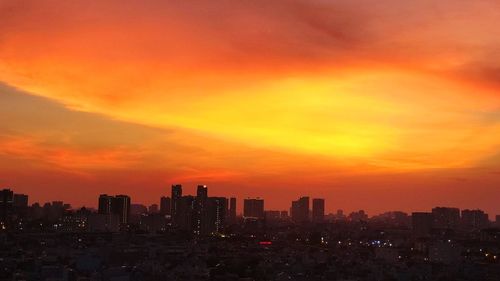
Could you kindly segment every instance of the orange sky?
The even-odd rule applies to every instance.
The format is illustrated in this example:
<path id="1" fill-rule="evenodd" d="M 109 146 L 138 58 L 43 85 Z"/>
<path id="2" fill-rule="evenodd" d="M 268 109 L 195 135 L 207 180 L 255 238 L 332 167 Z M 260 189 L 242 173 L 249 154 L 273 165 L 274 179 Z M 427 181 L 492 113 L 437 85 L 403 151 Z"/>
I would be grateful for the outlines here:
<path id="1" fill-rule="evenodd" d="M 135 202 L 151 204 L 169 192 L 171 183 L 183 183 L 189 193 L 197 183 L 207 184 L 212 195 L 264 197 L 268 208 L 288 209 L 291 200 L 301 195 L 327 198 L 327 211 L 363 208 L 372 214 L 387 210 L 425 210 L 437 205 L 484 209 L 492 215 L 500 213 L 500 94 L 500 3 L 496 1 L 428 1 L 370 0 L 270 1 L 257 0 L 173 1 L 49 1 L 0 0 L 0 186 L 31 194 L 31 201 L 64 200 L 77 205 L 95 205 L 98 193 L 128 193 Z"/>

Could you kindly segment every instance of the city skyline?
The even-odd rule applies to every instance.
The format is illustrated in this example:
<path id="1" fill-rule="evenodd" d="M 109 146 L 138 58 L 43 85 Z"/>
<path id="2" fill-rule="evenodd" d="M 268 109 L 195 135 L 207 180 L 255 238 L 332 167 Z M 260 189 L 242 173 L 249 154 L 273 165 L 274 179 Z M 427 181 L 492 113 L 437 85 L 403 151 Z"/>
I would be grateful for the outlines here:
<path id="1" fill-rule="evenodd" d="M 325 204 L 325 214 L 333 214 L 340 210 L 351 212 L 362 210 L 366 211 L 373 216 L 387 212 L 396 211 L 402 211 L 410 213 L 415 212 L 423 212 L 439 206 L 458 208 L 462 210 L 483 210 L 491 215 L 500 214 L 500 211 L 496 212 L 494 208 L 493 211 L 476 204 L 468 205 L 446 204 L 446 200 L 442 201 L 430 201 L 426 204 L 418 208 L 414 208 L 407 206 L 399 208 L 386 208 L 379 206 L 373 209 L 364 207 L 360 204 L 346 204 L 332 205 L 327 194 L 315 193 L 315 196 L 305 193 L 288 194 L 285 196 L 281 195 L 280 200 L 280 204 L 276 204 L 276 197 L 266 198 L 255 193 L 248 193 L 249 195 L 240 197 L 233 194 L 236 193 L 226 194 L 220 191 L 215 193 L 212 191 L 218 189 L 211 185 L 211 195 L 230 198 L 236 198 L 237 202 L 237 215 L 243 215 L 243 201 L 246 199 L 252 199 L 265 200 L 267 203 L 265 210 L 291 211 L 294 200 L 302 198 L 310 198 L 310 204 L 312 207 L 313 199 L 320 199 L 324 201 L 328 201 L 329 204 Z M 174 186 L 181 187 L 185 195 L 196 196 L 197 190 L 200 186 L 209 187 L 206 185 L 195 184 L 189 185 L 179 184 L 175 184 L 164 188 L 163 194 L 148 194 L 147 200 L 134 199 L 134 196 L 130 196 L 131 204 L 139 204 L 148 207 L 152 205 L 157 205 L 160 209 L 162 197 L 171 199 L 171 188 Z M 86 194 L 93 198 L 89 204 L 73 204 L 74 198 L 64 199 L 57 196 L 43 200 L 37 200 L 36 197 L 30 197 L 30 203 L 41 203 L 57 201 L 63 201 L 71 204 L 73 209 L 85 207 L 97 209 L 99 205 L 95 199 L 95 196 L 111 194 L 124 195 L 128 196 L 131 194 L 125 194 L 119 190 L 114 190 L 111 192 L 100 192 L 93 194 Z M 0 186 L 0 189 L 13 189 L 13 187 L 4 186 Z M 21 189 L 17 189 L 21 195 L 25 193 Z"/>
<path id="2" fill-rule="evenodd" d="M 207 185 L 197 185 L 195 196 L 184 193 L 181 184 L 171 185 L 171 197 L 163 197 L 160 209 L 156 203 L 149 207 L 131 204 L 130 196 L 100 194 L 98 211 L 84 208 L 75 210 L 61 201 L 28 205 L 28 195 L 15 193 L 8 189 L 0 190 L 0 227 L 3 265 L 0 269 L 0 274 L 4 279 L 49 280 L 213 280 L 365 280 L 498 280 L 500 276 L 500 214 L 492 222 L 482 210 L 462 210 L 451 207 L 435 207 L 426 212 L 415 212 L 408 214 L 397 210 L 370 217 L 362 210 L 347 214 L 340 210 L 335 214 L 324 215 L 324 199 L 303 196 L 292 201 L 290 214 L 286 211 L 264 210 L 264 199 L 252 198 L 244 199 L 244 214 L 240 217 L 234 214 L 236 199 L 211 196 Z"/>
<path id="3" fill-rule="evenodd" d="M 490 214 L 500 214 L 500 102 L 499 87 L 500 4 L 494 1 L 411 1 L 381 0 L 375 5 L 368 0 L 308 1 L 303 0 L 253 1 L 163 1 L 157 0 L 63 1 L 5 0 L 0 5 L 0 188 L 12 188 L 40 202 L 59 200 L 78 206 L 95 206 L 97 194 L 126 194 L 139 203 L 161 205 L 159 197 L 168 195 L 171 183 L 183 183 L 188 194 L 196 194 L 197 184 L 209 185 L 212 196 L 263 197 L 271 210 L 287 210 L 291 202 L 303 196 L 325 199 L 327 211 L 363 209 L 371 215 L 393 210 L 424 211 L 437 206 L 450 206 L 462 209 L 481 209 Z"/>
<path id="4" fill-rule="evenodd" d="M 135 201 L 129 196 L 125 194 L 110 195 L 106 194 L 98 194 L 96 206 L 75 206 L 59 200 L 52 200 L 45 202 L 30 201 L 28 194 L 19 193 L 9 189 L 0 189 L 3 192 L 10 192 L 14 200 L 14 205 L 19 205 L 27 207 L 40 206 L 47 204 L 57 204 L 66 206 L 66 210 L 77 211 L 83 209 L 95 211 L 99 214 L 109 214 L 114 213 L 118 216 L 121 223 L 128 223 L 128 216 L 133 213 L 137 214 L 137 208 L 134 212 L 134 206 L 144 208 L 140 213 L 168 215 L 174 222 L 180 205 L 184 199 L 190 200 L 188 205 L 193 204 L 199 208 L 203 209 L 204 204 L 212 199 L 225 201 L 223 217 L 229 222 L 234 221 L 237 217 L 262 219 L 276 216 L 281 219 L 286 218 L 298 223 L 325 223 L 333 218 L 337 219 L 340 217 L 352 219 L 351 216 L 369 219 L 373 219 L 393 213 L 398 213 L 412 217 L 416 215 L 419 222 L 427 216 L 442 211 L 446 212 L 441 217 L 444 222 L 438 224 L 443 224 L 451 218 L 452 222 L 457 216 L 456 226 L 461 225 L 461 220 L 467 220 L 469 224 L 474 224 L 484 219 L 487 223 L 500 224 L 500 214 L 485 212 L 481 207 L 467 208 L 461 208 L 454 206 L 437 205 L 425 210 L 385 210 L 379 213 L 368 214 L 363 208 L 348 210 L 335 208 L 327 209 L 326 199 L 319 197 L 301 196 L 290 201 L 288 208 L 281 208 L 265 207 L 265 199 L 260 197 L 250 197 L 240 198 L 229 196 L 214 196 L 208 192 L 208 185 L 197 185 L 194 193 L 186 193 L 182 184 L 173 184 L 170 188 L 170 194 L 158 197 L 158 201 L 149 204 Z M 5 198 L 0 198 L 0 204 L 7 202 Z M 202 203 L 198 202 L 199 198 L 204 198 Z M 199 217 L 201 213 L 196 213 Z"/>

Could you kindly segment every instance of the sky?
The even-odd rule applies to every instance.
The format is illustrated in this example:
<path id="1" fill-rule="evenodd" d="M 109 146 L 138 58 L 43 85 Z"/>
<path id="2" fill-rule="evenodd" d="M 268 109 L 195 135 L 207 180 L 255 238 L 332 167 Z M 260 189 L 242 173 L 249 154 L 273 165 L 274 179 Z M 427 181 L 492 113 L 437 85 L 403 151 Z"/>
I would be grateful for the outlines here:
<path id="1" fill-rule="evenodd" d="M 266 209 L 288 209 L 292 200 L 304 195 L 325 198 L 327 211 L 365 209 L 370 215 L 392 210 L 423 211 L 438 205 L 482 209 L 493 215 L 500 213 L 500 4 L 493 0 L 464 1 L 460 0 L 427 1 L 371 0 L 253 0 L 171 1 L 149 0 L 68 1 L 0 0 L 0 186 L 30 195 L 30 202 L 64 200 L 75 206 L 96 206 L 99 193 L 131 195 L 133 203 L 158 204 L 160 196 L 168 195 L 172 184 L 184 184 L 186 193 L 193 193 L 197 184 L 208 184 L 209 195 L 265 198 Z"/>

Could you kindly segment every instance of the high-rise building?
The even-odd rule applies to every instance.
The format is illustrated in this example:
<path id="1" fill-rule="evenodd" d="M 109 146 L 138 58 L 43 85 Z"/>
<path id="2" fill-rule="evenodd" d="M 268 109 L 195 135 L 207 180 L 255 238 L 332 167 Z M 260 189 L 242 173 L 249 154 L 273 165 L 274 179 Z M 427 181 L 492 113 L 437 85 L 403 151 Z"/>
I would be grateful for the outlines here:
<path id="1" fill-rule="evenodd" d="M 28 195 L 22 194 L 14 194 L 13 199 L 13 206 L 17 208 L 24 208 L 28 207 Z"/>
<path id="2" fill-rule="evenodd" d="M 471 230 L 479 230 L 485 228 L 489 226 L 489 221 L 488 214 L 484 213 L 484 211 L 480 210 L 471 210 L 465 209 L 467 210 L 462 210 L 461 217 L 461 224 L 464 229 Z"/>
<path id="3" fill-rule="evenodd" d="M 179 224 L 182 219 L 179 214 L 179 208 L 180 200 L 182 197 L 182 186 L 179 184 L 175 184 L 177 185 L 172 185 L 171 190 L 171 213 L 172 221 L 175 226 L 179 225 Z"/>
<path id="4" fill-rule="evenodd" d="M 309 197 L 302 197 L 295 201 L 292 201 L 291 214 L 292 220 L 297 223 L 304 223 L 309 221 Z"/>
<path id="5" fill-rule="evenodd" d="M 208 187 L 205 185 L 198 185 L 197 188 L 197 197 L 202 199 L 205 200 L 207 199 L 208 195 Z"/>
<path id="6" fill-rule="evenodd" d="M 230 198 L 229 211 L 229 216 L 228 216 L 230 221 L 233 222 L 236 220 L 236 216 L 237 210 L 236 211 L 237 206 L 237 202 L 236 198 L 232 197 Z"/>
<path id="7" fill-rule="evenodd" d="M 13 205 L 12 203 L 13 208 L 13 212 L 20 217 L 25 217 L 27 216 L 29 212 L 28 203 L 28 195 L 22 194 L 14 194 L 13 197 Z"/>
<path id="8" fill-rule="evenodd" d="M 244 207 L 243 216 L 247 218 L 252 218 L 263 219 L 264 217 L 264 201 L 263 199 L 255 198 L 246 198 L 248 199 L 244 199 Z"/>
<path id="9" fill-rule="evenodd" d="M 190 196 L 183 196 L 177 199 L 177 208 L 175 216 L 175 227 L 187 233 L 192 234 L 196 226 L 195 222 L 196 214 L 196 197 L 188 195 Z"/>
<path id="10" fill-rule="evenodd" d="M 412 221 L 412 231 L 414 236 L 417 237 L 426 237 L 430 235 L 431 233 L 432 228 L 433 224 L 433 215 L 432 213 L 424 212 L 414 212 L 411 217 Z"/>
<path id="11" fill-rule="evenodd" d="M 123 224 L 127 224 L 129 220 L 130 214 L 130 197 L 126 195 L 116 195 L 112 202 L 112 211 L 113 213 L 118 215 L 120 219 L 120 223 Z"/>
<path id="12" fill-rule="evenodd" d="M 166 197 L 164 196 L 160 198 L 160 213 L 163 215 L 170 215 L 171 213 L 171 201 L 170 197 Z"/>
<path id="13" fill-rule="evenodd" d="M 208 190 L 207 186 L 203 185 L 198 185 L 197 190 L 196 202 L 195 211 L 195 230 L 194 228 L 195 233 L 199 235 L 204 234 L 209 234 L 209 228 L 207 216 L 207 208 Z"/>
<path id="14" fill-rule="evenodd" d="M 290 209 L 290 215 L 293 221 L 296 221 L 300 207 L 300 204 L 298 200 L 293 200 Z"/>
<path id="15" fill-rule="evenodd" d="M 320 223 L 324 221 L 325 211 L 325 201 L 324 199 L 320 199 L 316 198 L 312 200 L 312 218 L 313 222 L 318 223 Z"/>
<path id="16" fill-rule="evenodd" d="M 102 194 L 99 196 L 98 209 L 98 213 L 107 215 L 112 214 L 118 215 L 121 224 L 126 224 L 129 222 L 130 212 L 130 197 L 126 195 L 122 195 L 110 196 L 106 194 Z M 54 202 L 53 205 L 55 206 L 57 202 Z"/>
<path id="17" fill-rule="evenodd" d="M 228 204 L 228 199 L 224 197 L 209 197 L 207 203 L 207 230 L 205 234 L 216 233 L 220 233 L 223 231 L 226 221 L 227 212 Z"/>
<path id="18" fill-rule="evenodd" d="M 110 214 L 112 211 L 112 204 L 113 196 L 110 196 L 106 194 L 102 194 L 99 196 L 98 207 L 98 213 L 101 214 Z"/>
<path id="19" fill-rule="evenodd" d="M 4 189 L 0 191 L 0 220 L 5 221 L 12 210 L 13 204 L 13 196 L 14 194 L 12 190 L 8 189 Z"/>
<path id="20" fill-rule="evenodd" d="M 439 229 L 457 229 L 460 224 L 460 211 L 458 208 L 440 207 L 436 207 L 432 209 L 432 213 L 434 222 L 433 223 L 433 227 Z"/>

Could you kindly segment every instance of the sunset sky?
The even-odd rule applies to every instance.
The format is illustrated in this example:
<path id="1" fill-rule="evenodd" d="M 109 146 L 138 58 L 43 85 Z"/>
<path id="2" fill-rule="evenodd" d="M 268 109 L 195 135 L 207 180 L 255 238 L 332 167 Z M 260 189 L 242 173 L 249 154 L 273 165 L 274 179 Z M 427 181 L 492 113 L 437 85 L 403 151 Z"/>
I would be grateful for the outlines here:
<path id="1" fill-rule="evenodd" d="M 130 194 L 134 203 L 158 203 L 160 196 L 170 194 L 170 184 L 182 183 L 187 193 L 193 193 L 196 184 L 208 184 L 210 195 L 246 197 L 259 196 L 265 199 L 267 209 L 288 209 L 291 200 L 303 195 L 326 198 L 326 211 L 365 209 L 370 215 L 389 210 L 427 210 L 436 205 L 485 209 L 492 216 L 500 212 L 500 2 L 493 0 L 467 1 L 463 0 L 419 1 L 383 0 L 284 0 L 138 1 L 112 0 L 102 1 L 0 0 L 0 186 L 30 195 L 30 203 L 64 199 L 76 207 L 84 205 L 96 207 L 99 193 Z"/>

